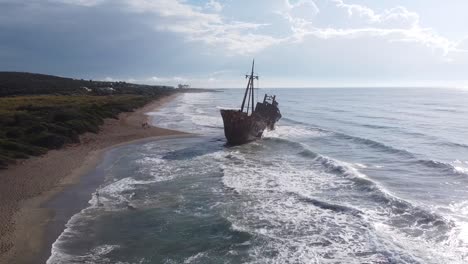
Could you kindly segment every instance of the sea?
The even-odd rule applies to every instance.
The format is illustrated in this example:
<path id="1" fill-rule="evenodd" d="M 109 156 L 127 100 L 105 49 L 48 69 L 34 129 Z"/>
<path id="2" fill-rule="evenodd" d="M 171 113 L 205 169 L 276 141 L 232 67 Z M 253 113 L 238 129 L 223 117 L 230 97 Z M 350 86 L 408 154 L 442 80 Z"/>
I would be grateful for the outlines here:
<path id="1" fill-rule="evenodd" d="M 193 133 L 194 136 L 160 140 L 118 147 L 109 152 L 96 172 L 103 180 L 84 208 L 67 220 L 64 230 L 53 244 L 47 263 L 350 263 L 396 263 L 447 264 L 468 263 L 468 90 L 459 89 L 387 88 L 351 88 L 345 89 L 260 89 L 255 96 L 262 101 L 264 93 L 276 94 L 283 117 L 277 124 L 276 130 L 265 133 L 262 139 L 242 146 L 230 147 L 225 145 L 223 126 L 219 108 L 239 108 L 243 95 L 243 89 L 227 89 L 216 92 L 182 94 L 157 112 L 149 113 L 153 125 Z"/>

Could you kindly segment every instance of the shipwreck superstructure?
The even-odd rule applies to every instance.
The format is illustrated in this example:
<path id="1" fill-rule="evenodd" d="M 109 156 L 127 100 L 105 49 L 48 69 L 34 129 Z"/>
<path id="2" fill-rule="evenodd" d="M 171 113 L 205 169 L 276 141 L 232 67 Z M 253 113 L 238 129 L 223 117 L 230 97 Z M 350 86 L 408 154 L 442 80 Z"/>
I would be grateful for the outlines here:
<path id="1" fill-rule="evenodd" d="M 258 76 L 254 74 L 254 69 L 255 63 L 253 60 L 251 74 L 246 76 L 248 82 L 240 110 L 232 110 L 222 109 L 221 114 L 224 124 L 224 132 L 229 145 L 239 145 L 261 138 L 265 129 L 273 130 L 277 121 L 282 117 L 276 100 L 276 96 L 270 96 L 266 94 L 263 99 L 263 102 L 258 102 L 255 106 L 254 101 L 254 80 L 258 80 Z"/>

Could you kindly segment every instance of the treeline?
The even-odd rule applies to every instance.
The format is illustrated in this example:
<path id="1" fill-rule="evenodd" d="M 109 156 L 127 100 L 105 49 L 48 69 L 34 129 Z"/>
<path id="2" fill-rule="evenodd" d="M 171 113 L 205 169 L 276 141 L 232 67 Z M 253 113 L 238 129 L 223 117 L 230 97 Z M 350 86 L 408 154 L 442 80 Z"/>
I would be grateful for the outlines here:
<path id="1" fill-rule="evenodd" d="M 124 83 L 118 83 L 87 81 L 38 74 L 20 73 L 8 73 L 2 72 L 0 76 L 0 168 L 5 168 L 16 160 L 44 154 L 50 149 L 57 149 L 68 143 L 78 143 L 80 134 L 87 132 L 97 133 L 105 118 L 116 118 L 120 112 L 128 112 L 144 105 L 154 99 L 174 93 L 175 89 L 168 87 L 149 86 Z"/>
<path id="2" fill-rule="evenodd" d="M 173 90 L 173 87 L 167 86 L 155 86 L 134 84 L 125 82 L 113 82 L 86 80 L 80 80 L 41 74 L 14 72 L 0 72 L 0 97 L 8 96 L 27 95 L 42 95 L 46 94 L 65 95 L 91 95 L 128 94 L 157 95 L 162 92 Z"/>

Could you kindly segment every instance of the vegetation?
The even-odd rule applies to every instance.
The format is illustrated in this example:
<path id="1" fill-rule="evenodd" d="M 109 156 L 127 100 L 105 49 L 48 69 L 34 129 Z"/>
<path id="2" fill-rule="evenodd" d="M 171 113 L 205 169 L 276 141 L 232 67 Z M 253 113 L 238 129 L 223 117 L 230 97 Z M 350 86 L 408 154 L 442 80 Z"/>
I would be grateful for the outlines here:
<path id="1" fill-rule="evenodd" d="M 114 95 L 125 94 L 157 95 L 164 91 L 168 91 L 173 90 L 173 87 L 163 86 L 154 86 L 134 84 L 123 82 L 108 82 L 88 80 L 79 80 L 48 75 L 30 73 L 12 72 L 0 72 L 0 97 L 5 96 L 32 95 L 54 94 L 55 95 L 101 95 L 116 94 Z"/>
<path id="2" fill-rule="evenodd" d="M 39 77 L 31 81 L 22 80 L 17 82 L 2 79 L 0 74 L 0 94 L 11 96 L 0 97 L 0 168 L 5 168 L 11 163 L 18 159 L 23 159 L 45 153 L 47 150 L 59 148 L 65 144 L 79 142 L 79 135 L 86 132 L 92 132 L 97 133 L 105 118 L 116 118 L 119 113 L 132 111 L 137 108 L 142 106 L 150 101 L 173 92 L 174 90 L 167 87 L 144 86 L 122 83 L 112 90 L 112 95 L 98 95 L 101 93 L 81 91 L 80 81 L 58 77 L 30 74 L 23 74 L 28 78 L 32 76 Z M 9 88 L 4 90 L 6 82 Z M 43 94 L 25 96 L 25 94 Z M 19 78 L 20 74 L 13 78 Z M 36 85 L 38 82 L 43 84 Z"/>

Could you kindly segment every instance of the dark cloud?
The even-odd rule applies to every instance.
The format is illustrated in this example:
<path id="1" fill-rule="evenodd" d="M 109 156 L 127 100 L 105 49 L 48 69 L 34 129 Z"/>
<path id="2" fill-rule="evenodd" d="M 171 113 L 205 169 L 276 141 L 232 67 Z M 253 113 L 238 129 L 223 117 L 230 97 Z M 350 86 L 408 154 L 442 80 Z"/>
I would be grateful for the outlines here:
<path id="1" fill-rule="evenodd" d="M 197 69 L 194 64 L 199 60 L 201 49 L 197 51 L 197 45 L 183 41 L 179 35 L 166 32 L 156 32 L 153 27 L 156 22 L 153 16 L 146 14 L 133 14 L 125 11 L 119 6 L 108 4 L 90 8 L 81 6 L 52 3 L 42 4 L 38 6 L 33 3 L 23 4 L 0 3 L 0 9 L 3 14 L 8 14 L 8 23 L 0 23 L 0 44 L 1 51 L 0 70 L 30 71 L 81 77 L 124 76 L 151 76 L 155 74 L 170 74 Z"/>

